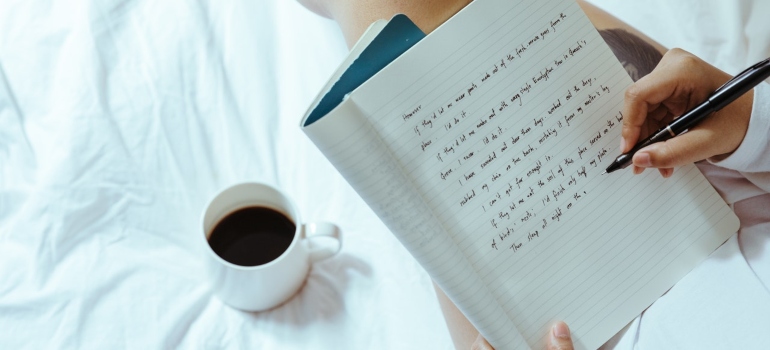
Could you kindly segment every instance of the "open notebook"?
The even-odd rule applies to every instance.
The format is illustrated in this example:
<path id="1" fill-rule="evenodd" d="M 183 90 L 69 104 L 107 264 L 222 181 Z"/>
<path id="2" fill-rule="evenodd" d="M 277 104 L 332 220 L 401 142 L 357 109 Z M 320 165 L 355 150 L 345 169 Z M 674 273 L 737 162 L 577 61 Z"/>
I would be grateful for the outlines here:
<path id="1" fill-rule="evenodd" d="M 541 348 L 551 322 L 562 319 L 570 325 L 577 348 L 597 348 L 653 302 L 738 229 L 737 218 L 694 166 L 680 168 L 670 180 L 649 172 L 635 178 L 629 173 L 599 175 L 617 153 L 622 115 L 623 92 L 632 82 L 575 1 L 476 0 L 427 37 L 402 15 L 372 26 L 302 121 L 303 130 L 492 345 L 499 349 Z"/>

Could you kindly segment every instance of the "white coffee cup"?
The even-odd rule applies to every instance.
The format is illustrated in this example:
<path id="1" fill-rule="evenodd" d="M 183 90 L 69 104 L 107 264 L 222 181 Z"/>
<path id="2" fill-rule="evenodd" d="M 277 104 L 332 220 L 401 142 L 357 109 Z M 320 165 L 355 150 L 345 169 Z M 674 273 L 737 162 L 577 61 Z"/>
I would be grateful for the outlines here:
<path id="1" fill-rule="evenodd" d="M 202 221 L 203 227 L 202 241 L 205 246 L 205 256 L 207 271 L 214 293 L 227 304 L 238 309 L 250 311 L 261 311 L 270 309 L 279 305 L 291 298 L 302 286 L 308 274 L 312 263 L 334 256 L 341 248 L 341 235 L 338 226 L 328 223 L 313 223 L 303 224 L 295 206 L 282 192 L 268 185 L 259 183 L 243 183 L 227 188 L 210 201 L 205 210 Z M 284 215 L 294 223 L 296 227 L 292 241 L 286 250 L 274 260 L 258 266 L 241 266 L 225 260 L 212 249 L 208 241 L 216 225 L 231 213 L 247 207 L 264 207 L 272 209 Z M 314 237 L 324 237 L 333 240 L 335 244 L 313 244 Z"/>

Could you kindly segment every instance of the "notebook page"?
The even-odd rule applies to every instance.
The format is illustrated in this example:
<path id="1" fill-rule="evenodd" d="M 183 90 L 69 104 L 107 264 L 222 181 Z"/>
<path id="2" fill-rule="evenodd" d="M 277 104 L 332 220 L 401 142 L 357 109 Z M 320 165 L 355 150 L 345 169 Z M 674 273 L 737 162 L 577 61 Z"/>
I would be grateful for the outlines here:
<path id="1" fill-rule="evenodd" d="M 519 349 L 528 349 L 526 342 L 460 250 L 405 176 L 399 165 L 382 142 L 378 134 L 353 102 L 348 100 L 315 123 L 302 129 L 342 175 L 431 276 L 447 295 L 458 303 L 461 310 L 473 323 L 486 322 L 493 326 L 485 327 L 482 333 L 489 339 L 495 339 L 501 346 Z"/>
<path id="2" fill-rule="evenodd" d="M 632 82 L 574 1 L 531 1 L 486 0 L 474 2 L 352 94 L 351 98 L 363 110 L 426 202 L 531 347 L 540 349 L 551 321 L 564 320 L 570 325 L 578 348 L 597 348 L 636 316 L 730 236 L 738 227 L 737 219 L 694 166 L 678 169 L 670 180 L 651 173 L 633 178 L 629 172 L 599 176 L 616 154 L 622 120 L 623 91 Z M 494 322 L 472 320 L 479 329 L 495 326 Z M 489 339 L 496 348 L 503 344 Z M 464 276 L 456 276 L 461 286 Z"/>

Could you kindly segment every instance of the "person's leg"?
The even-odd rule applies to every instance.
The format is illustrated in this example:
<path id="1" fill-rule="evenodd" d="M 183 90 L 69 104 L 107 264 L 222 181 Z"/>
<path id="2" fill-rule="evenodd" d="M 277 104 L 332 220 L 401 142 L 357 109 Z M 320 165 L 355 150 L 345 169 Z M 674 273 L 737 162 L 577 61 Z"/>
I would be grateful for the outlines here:
<path id="1" fill-rule="evenodd" d="M 404 13 L 425 32 L 429 33 L 469 3 L 469 0 L 299 0 L 304 5 L 318 14 L 335 20 L 339 25 L 349 47 L 353 45 L 373 21 L 390 18 L 397 13 Z M 660 60 L 666 49 L 630 26 L 589 3 L 581 0 L 576 0 L 634 81 L 651 72 Z M 439 302 L 456 349 L 470 349 L 479 333 L 440 288 L 434 284 Z"/>
<path id="2" fill-rule="evenodd" d="M 424 32 L 429 33 L 469 3 L 471 0 L 405 0 L 401 1 L 385 0 L 298 0 L 304 5 L 318 14 L 335 20 L 340 27 L 349 47 L 353 45 L 360 36 L 371 23 L 379 19 L 388 19 L 398 13 L 403 13 L 410 17 Z M 638 31 L 593 5 L 582 0 L 577 0 L 578 3 L 634 80 L 652 71 L 666 49 Z"/>
<path id="3" fill-rule="evenodd" d="M 593 5 L 581 0 L 577 0 L 578 3 L 626 70 L 631 78 L 635 81 L 651 72 L 656 66 L 667 49 L 646 36 L 632 27 Z"/>
<path id="4" fill-rule="evenodd" d="M 429 33 L 469 3 L 472 0 L 297 0 L 302 4 L 318 14 L 335 20 L 340 27 L 349 48 L 354 44 L 372 22 L 381 19 L 389 19 L 396 14 L 402 13 L 408 16 L 424 33 Z"/>

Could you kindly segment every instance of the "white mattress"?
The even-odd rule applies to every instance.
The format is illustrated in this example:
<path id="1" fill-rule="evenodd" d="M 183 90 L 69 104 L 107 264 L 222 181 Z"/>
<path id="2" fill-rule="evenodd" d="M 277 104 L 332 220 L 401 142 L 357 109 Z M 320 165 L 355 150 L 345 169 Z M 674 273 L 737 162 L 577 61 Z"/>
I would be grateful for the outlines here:
<path id="1" fill-rule="evenodd" d="M 299 119 L 318 90 L 345 55 L 344 41 L 333 22 L 319 18 L 289 0 L 227 1 L 183 1 L 73 0 L 62 2 L 21 0 L 0 2 L 0 300 L 0 348 L 96 348 L 433 349 L 451 348 L 451 341 L 427 275 L 299 130 Z M 195 244 L 205 203 L 222 188 L 241 181 L 262 181 L 278 186 L 295 200 L 305 219 L 337 222 L 345 233 L 343 254 L 314 266 L 305 288 L 287 304 L 266 313 L 247 313 L 231 309 L 212 296 L 202 271 L 201 246 Z M 699 54 L 731 73 L 769 54 L 770 28 L 765 17 L 770 11 L 765 1 L 648 0 L 635 2 L 600 0 L 596 2 L 668 46 L 680 46 Z"/>

